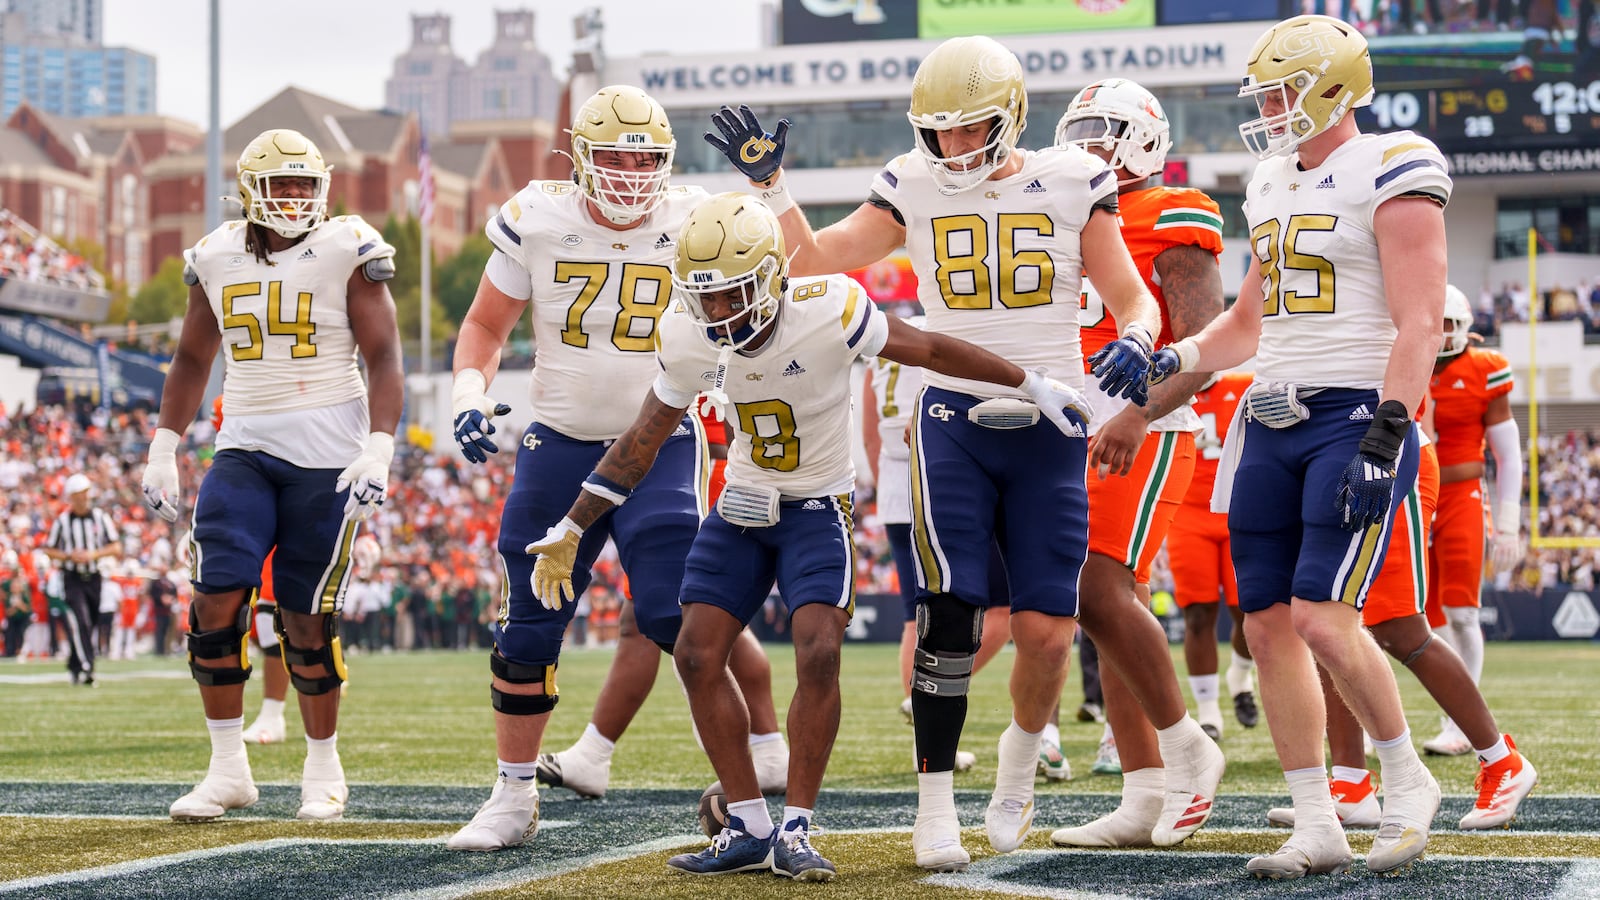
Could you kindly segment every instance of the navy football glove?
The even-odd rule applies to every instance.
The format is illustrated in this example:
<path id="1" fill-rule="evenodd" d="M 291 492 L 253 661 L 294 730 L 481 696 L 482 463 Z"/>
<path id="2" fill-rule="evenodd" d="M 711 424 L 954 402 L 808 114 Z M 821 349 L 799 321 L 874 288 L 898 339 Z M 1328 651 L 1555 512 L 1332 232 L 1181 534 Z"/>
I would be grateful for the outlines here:
<path id="1" fill-rule="evenodd" d="M 1156 352 L 1151 359 L 1147 385 L 1153 386 L 1181 372 L 1181 359 L 1178 353 L 1169 345 Z"/>
<path id="2" fill-rule="evenodd" d="M 730 161 L 732 165 L 753 182 L 764 184 L 770 182 L 781 166 L 790 122 L 786 119 L 780 119 L 775 130 L 770 133 L 764 132 L 760 122 L 747 105 L 741 105 L 737 113 L 728 106 L 723 106 L 712 117 L 712 122 L 722 135 L 722 139 L 706 131 L 704 138 Z"/>
<path id="3" fill-rule="evenodd" d="M 1403 403 L 1391 400 L 1380 405 L 1356 455 L 1341 474 L 1336 491 L 1336 504 L 1341 516 L 1341 525 L 1348 531 L 1359 532 L 1383 522 L 1389 511 L 1397 473 L 1396 463 L 1411 425 L 1409 415 Z"/>
<path id="4" fill-rule="evenodd" d="M 1147 399 L 1147 377 L 1149 372 L 1152 343 L 1150 336 L 1142 327 L 1130 327 L 1123 337 L 1108 344 L 1088 359 L 1091 374 L 1100 379 L 1100 387 L 1109 397 L 1123 396 L 1133 401 L 1136 405 L 1143 406 Z"/>
<path id="5" fill-rule="evenodd" d="M 498 453 L 499 447 L 488 437 L 497 431 L 490 418 L 478 409 L 470 409 L 457 414 L 454 425 L 454 436 L 463 455 L 468 461 L 475 463 L 485 463 L 488 454 Z M 511 407 L 505 404 L 498 404 L 493 411 L 493 416 L 502 416 L 510 413 Z"/>

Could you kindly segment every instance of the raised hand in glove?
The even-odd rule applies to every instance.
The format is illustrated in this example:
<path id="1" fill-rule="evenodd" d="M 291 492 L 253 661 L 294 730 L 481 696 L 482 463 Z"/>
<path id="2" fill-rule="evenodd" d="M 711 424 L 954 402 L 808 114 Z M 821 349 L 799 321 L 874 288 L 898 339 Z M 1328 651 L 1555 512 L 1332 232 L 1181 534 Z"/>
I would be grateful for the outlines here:
<path id="1" fill-rule="evenodd" d="M 1140 406 L 1146 405 L 1150 359 L 1153 342 L 1145 328 L 1136 323 L 1129 327 L 1122 337 L 1108 344 L 1088 359 L 1091 374 L 1100 379 L 1100 387 L 1109 397 L 1124 396 Z"/>
<path id="2" fill-rule="evenodd" d="M 159 428 L 148 447 L 147 464 L 141 480 L 142 491 L 146 504 L 163 519 L 170 523 L 176 522 L 179 515 L 177 504 L 181 496 L 180 479 L 175 454 L 176 448 L 181 439 L 180 435 L 169 429 Z"/>
<path id="3" fill-rule="evenodd" d="M 386 500 L 388 473 L 394 451 L 394 435 L 381 432 L 370 432 L 363 453 L 339 474 L 335 487 L 336 492 L 350 491 L 344 510 L 345 515 L 359 522 L 369 519 Z"/>
<path id="4" fill-rule="evenodd" d="M 1046 377 L 1039 371 L 1028 371 L 1020 386 L 1039 408 L 1040 412 L 1068 437 L 1085 437 L 1092 415 L 1092 408 L 1082 393 L 1061 382 Z"/>
<path id="5" fill-rule="evenodd" d="M 539 541 L 526 545 L 525 552 L 530 555 L 538 555 L 530 580 L 530 585 L 534 594 L 547 609 L 558 611 L 564 602 L 574 599 L 572 574 L 583 531 L 569 518 L 565 518 L 552 526 Z"/>
<path id="6" fill-rule="evenodd" d="M 1336 505 L 1341 515 L 1341 526 L 1350 532 L 1360 532 L 1384 521 L 1391 505 L 1397 470 L 1396 462 L 1411 427 L 1411 421 L 1404 404 L 1390 399 L 1379 406 L 1356 455 L 1340 475 L 1336 491 Z"/>
<path id="7" fill-rule="evenodd" d="M 463 369 L 455 378 L 452 389 L 452 402 L 454 417 L 454 435 L 462 454 L 469 462 L 484 463 L 488 455 L 499 451 L 497 444 L 488 437 L 496 432 L 491 418 L 508 414 L 512 408 L 505 404 L 498 404 L 485 394 L 486 382 L 482 373 L 475 369 Z"/>
<path id="8" fill-rule="evenodd" d="M 732 165 L 754 183 L 768 184 L 781 166 L 790 121 L 781 118 L 773 132 L 765 132 L 758 119 L 747 105 L 741 105 L 737 113 L 728 106 L 723 106 L 712 117 L 712 123 L 722 135 L 721 139 L 708 131 L 704 135 L 705 140 L 726 157 Z"/>

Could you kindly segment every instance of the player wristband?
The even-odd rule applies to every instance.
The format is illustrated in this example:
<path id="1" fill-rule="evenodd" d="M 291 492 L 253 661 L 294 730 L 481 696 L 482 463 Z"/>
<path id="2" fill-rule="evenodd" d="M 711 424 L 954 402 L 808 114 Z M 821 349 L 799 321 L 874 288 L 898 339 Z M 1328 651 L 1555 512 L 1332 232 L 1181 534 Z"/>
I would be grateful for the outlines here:
<path id="1" fill-rule="evenodd" d="M 760 190 L 758 195 L 775 216 L 781 216 L 790 210 L 794 209 L 797 205 L 787 190 L 783 169 L 779 168 L 775 179 L 768 185 Z"/>
<path id="2" fill-rule="evenodd" d="M 581 485 L 581 490 L 589 492 L 618 506 L 622 505 L 631 495 L 632 489 L 604 477 L 592 471 Z"/>
<path id="3" fill-rule="evenodd" d="M 1360 443 L 1360 452 L 1391 463 L 1397 459 L 1411 426 L 1409 414 L 1404 404 L 1396 400 L 1388 400 L 1379 405 L 1367 432 Z"/>
<path id="4" fill-rule="evenodd" d="M 149 445 L 147 458 L 154 459 L 161 457 L 173 457 L 178 446 L 181 441 L 181 436 L 175 431 L 165 428 L 158 428 Z"/>
<path id="5" fill-rule="evenodd" d="M 1148 328 L 1139 322 L 1131 322 L 1122 334 L 1122 338 L 1134 340 L 1141 345 L 1147 354 L 1153 352 L 1153 339 Z"/>
<path id="6" fill-rule="evenodd" d="M 1170 349 L 1178 356 L 1180 364 L 1179 372 L 1187 372 L 1195 370 L 1198 366 L 1199 353 L 1198 346 L 1192 338 L 1186 338 L 1168 345 L 1166 349 Z"/>

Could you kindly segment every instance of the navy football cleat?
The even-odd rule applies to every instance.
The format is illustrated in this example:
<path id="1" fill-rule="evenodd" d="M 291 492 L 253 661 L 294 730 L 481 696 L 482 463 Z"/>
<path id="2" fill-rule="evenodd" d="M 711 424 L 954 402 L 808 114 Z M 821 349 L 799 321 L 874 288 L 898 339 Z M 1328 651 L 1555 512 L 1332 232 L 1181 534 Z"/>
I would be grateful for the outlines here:
<path id="1" fill-rule="evenodd" d="M 711 842 L 710 846 L 698 853 L 676 855 L 668 860 L 668 865 L 675 869 L 696 875 L 716 875 L 769 869 L 772 865 L 774 845 L 778 831 L 765 838 L 755 837 L 744 830 L 744 824 L 738 816 L 729 816 L 728 824 Z"/>

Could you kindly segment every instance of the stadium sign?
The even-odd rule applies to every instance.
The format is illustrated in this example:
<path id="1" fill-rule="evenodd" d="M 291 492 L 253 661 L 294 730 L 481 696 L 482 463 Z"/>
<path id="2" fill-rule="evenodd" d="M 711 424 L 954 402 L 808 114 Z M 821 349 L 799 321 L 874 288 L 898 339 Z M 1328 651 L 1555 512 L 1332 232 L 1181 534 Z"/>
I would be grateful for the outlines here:
<path id="1" fill-rule="evenodd" d="M 42 282 L 27 281 L 17 278 L 0 279 L 0 309 L 45 315 L 61 319 L 92 322 L 103 322 L 109 310 L 110 295 L 65 288 Z"/>
<path id="2" fill-rule="evenodd" d="M 1519 150 L 1453 153 L 1449 154 L 1452 175 L 1552 174 L 1574 172 L 1600 172 L 1600 148 L 1555 148 L 1540 150 Z"/>
<path id="3" fill-rule="evenodd" d="M 787 104 L 907 97 L 919 62 L 939 44 L 935 41 L 898 40 L 774 47 L 755 52 L 723 55 L 644 56 L 609 60 L 605 74 L 607 82 L 639 85 L 668 108 L 748 102 Z M 1021 61 L 1030 91 L 1074 91 L 1093 81 L 1109 77 L 1129 77 L 1151 87 L 1236 82 L 1260 30 L 1258 22 L 1205 27 L 1187 26 L 1160 29 L 1010 36 L 1002 41 Z"/>

